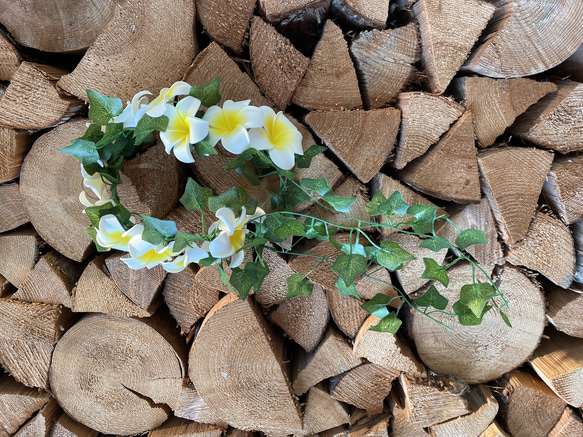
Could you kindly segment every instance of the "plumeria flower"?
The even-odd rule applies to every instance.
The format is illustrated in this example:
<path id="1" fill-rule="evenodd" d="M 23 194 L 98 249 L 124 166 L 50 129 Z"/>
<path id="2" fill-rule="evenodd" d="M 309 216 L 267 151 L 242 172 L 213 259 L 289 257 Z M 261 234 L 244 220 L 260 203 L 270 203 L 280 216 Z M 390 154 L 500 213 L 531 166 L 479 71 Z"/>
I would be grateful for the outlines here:
<path id="1" fill-rule="evenodd" d="M 127 105 L 123 112 L 114 119 L 114 123 L 123 123 L 123 128 L 135 128 L 142 117 L 146 112 L 148 108 L 148 97 L 145 96 L 152 94 L 148 91 L 142 91 L 133 96 L 131 103 L 127 101 Z"/>
<path id="2" fill-rule="evenodd" d="M 187 250 L 181 255 L 177 256 L 173 261 L 166 261 L 161 263 L 162 267 L 167 271 L 171 273 L 178 273 L 185 269 L 188 264 L 198 262 L 202 259 L 206 258 L 209 256 L 208 252 L 195 245 L 196 246 Z"/>
<path id="3" fill-rule="evenodd" d="M 253 215 L 246 215 L 246 208 L 242 207 L 241 215 L 237 218 L 231 209 L 224 207 L 217 210 L 216 215 L 219 220 L 211 225 L 209 229 L 209 233 L 213 233 L 217 228 L 220 232 L 219 234 L 208 246 L 211 255 L 216 258 L 222 258 L 231 257 L 230 268 L 234 268 L 239 266 L 243 260 L 244 256 L 244 252 L 240 250 L 245 245 L 245 238 L 248 231 L 244 226 L 249 222 L 265 214 L 261 208 L 257 208 Z"/>
<path id="4" fill-rule="evenodd" d="M 172 148 L 177 159 L 185 163 L 190 163 L 195 162 L 190 149 L 190 145 L 205 139 L 209 132 L 209 126 L 207 122 L 195 116 L 198 111 L 201 103 L 199 99 L 189 96 L 183 99 L 175 106 L 167 104 L 165 115 L 169 117 L 169 122 L 165 131 L 160 133 L 160 137 L 165 146 L 167 154 L 170 154 Z"/>
<path id="5" fill-rule="evenodd" d="M 259 128 L 263 126 L 264 120 L 263 112 L 258 108 L 253 106 L 249 106 L 250 100 L 235 102 L 228 100 L 223 104 L 223 108 L 216 106 L 211 106 L 202 118 L 210 124 L 209 135 L 209 141 L 213 147 L 220 140 L 224 148 L 228 151 L 234 154 L 240 154 L 249 147 L 250 140 L 247 129 L 254 128 Z"/>
<path id="6" fill-rule="evenodd" d="M 298 130 L 285 116 L 281 111 L 276 114 L 270 107 L 262 106 L 259 109 L 263 112 L 265 120 L 263 128 L 254 128 L 249 131 L 249 135 L 252 148 L 259 150 L 267 150 L 272 161 L 280 168 L 286 170 L 291 170 L 295 163 L 295 159 L 294 154 L 303 155 L 302 142 L 302 135 Z"/>
<path id="7" fill-rule="evenodd" d="M 171 260 L 173 256 L 173 249 L 174 241 L 167 245 L 162 244 L 154 245 L 142 239 L 142 234 L 140 233 L 131 238 L 128 243 L 128 251 L 130 252 L 131 258 L 122 258 L 125 263 L 131 268 L 137 270 L 145 267 L 150 269 L 163 262 Z"/>
<path id="8" fill-rule="evenodd" d="M 99 206 L 109 202 L 115 205 L 115 202 L 111 198 L 106 185 L 101 176 L 97 171 L 93 175 L 89 175 L 81 164 L 81 171 L 84 179 L 83 181 L 83 185 L 91 190 L 96 196 L 99 199 L 94 203 L 89 199 L 86 192 L 82 191 L 79 196 L 79 201 L 86 207 Z M 98 162 L 102 167 L 103 165 L 100 160 Z"/>
<path id="9" fill-rule="evenodd" d="M 146 113 L 152 117 L 159 117 L 165 113 L 166 109 L 166 103 L 172 100 L 175 96 L 182 95 L 188 95 L 191 89 L 191 85 L 185 82 L 179 81 L 173 84 L 170 88 L 163 88 L 160 92 L 159 96 L 157 97 L 148 104 Z"/>
<path id="10" fill-rule="evenodd" d="M 143 231 L 143 225 L 137 224 L 128 230 L 125 230 L 115 215 L 111 214 L 102 216 L 99 222 L 99 226 L 96 230 L 96 241 L 101 247 L 116 249 L 124 251 L 128 251 L 128 244 L 131 238 L 137 235 L 141 235 Z"/>

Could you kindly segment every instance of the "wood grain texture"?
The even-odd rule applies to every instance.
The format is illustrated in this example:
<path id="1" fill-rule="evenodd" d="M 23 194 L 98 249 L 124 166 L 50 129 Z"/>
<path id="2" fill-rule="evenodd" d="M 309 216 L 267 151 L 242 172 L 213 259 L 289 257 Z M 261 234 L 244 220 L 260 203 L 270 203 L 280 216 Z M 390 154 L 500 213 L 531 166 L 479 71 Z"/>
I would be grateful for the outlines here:
<path id="1" fill-rule="evenodd" d="M 17 181 L 0 185 L 0 233 L 14 229 L 28 222 L 29 220 L 26 211 L 22 206 L 22 198 L 19 191 L 19 185 Z"/>
<path id="2" fill-rule="evenodd" d="M 304 431 L 308 433 L 319 433 L 340 426 L 349 422 L 349 415 L 347 409 L 343 404 L 332 397 L 328 392 L 317 386 L 313 386 L 309 391 L 307 395 L 307 399 L 303 417 L 304 425 Z"/>
<path id="3" fill-rule="evenodd" d="M 33 268 L 39 256 L 39 246 L 40 242 L 37 234 L 34 229 L 28 227 L 0 234 L 0 274 L 6 278 L 14 287 L 19 287 Z"/>
<path id="4" fill-rule="evenodd" d="M 370 28 L 385 29 L 389 11 L 389 0 L 332 0 L 331 5 L 331 13 L 337 16 L 353 28 Z"/>
<path id="5" fill-rule="evenodd" d="M 0 34 L 0 80 L 5 81 L 10 81 L 22 61 L 22 55 L 4 34 Z"/>
<path id="6" fill-rule="evenodd" d="M 567 224 L 573 224 L 583 217 L 583 159 L 577 156 L 567 157 L 556 155 L 543 187 L 543 194 L 546 200 L 556 214 Z"/>

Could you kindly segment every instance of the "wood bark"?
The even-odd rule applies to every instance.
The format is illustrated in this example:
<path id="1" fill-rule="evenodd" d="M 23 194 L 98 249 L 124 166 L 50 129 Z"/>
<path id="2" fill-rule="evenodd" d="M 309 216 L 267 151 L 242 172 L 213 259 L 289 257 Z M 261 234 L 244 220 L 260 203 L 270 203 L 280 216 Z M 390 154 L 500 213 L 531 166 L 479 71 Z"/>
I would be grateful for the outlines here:
<path id="1" fill-rule="evenodd" d="M 28 222 L 29 220 L 26 211 L 22 206 L 22 198 L 19 191 L 19 184 L 16 182 L 10 182 L 12 183 L 0 184 L 0 233 L 14 229 Z"/>
<path id="2" fill-rule="evenodd" d="M 385 29 L 389 11 L 389 0 L 332 0 L 331 5 L 331 13 L 339 17 L 341 21 L 345 22 L 352 28 L 368 28 Z"/>
<path id="3" fill-rule="evenodd" d="M 567 224 L 572 224 L 583 218 L 583 192 L 581 187 L 583 184 L 583 159 L 576 157 L 565 157 L 558 155 L 555 159 L 543 186 L 543 194 L 547 202 L 558 216 Z"/>
<path id="4" fill-rule="evenodd" d="M 4 127 L 0 127 L 0 183 L 6 182 L 15 179 L 20 175 L 21 165 L 26 155 L 32 146 L 35 138 L 28 132 Z"/>
<path id="5" fill-rule="evenodd" d="M 0 80 L 5 81 L 10 81 L 22 61 L 22 56 L 20 53 L 7 37 L 2 33 L 0 33 Z"/>
<path id="6" fill-rule="evenodd" d="M 303 417 L 304 427 L 304 431 L 309 434 L 318 433 L 340 426 L 349 422 L 349 415 L 345 406 L 337 400 L 332 397 L 328 392 L 317 386 L 313 386 L 309 391 L 307 395 L 307 399 Z"/>
<path id="7" fill-rule="evenodd" d="M 39 239 L 37 233 L 32 228 L 23 228 L 0 234 L 0 272 L 14 287 L 19 287 L 29 273 L 33 268 L 39 256 Z"/>

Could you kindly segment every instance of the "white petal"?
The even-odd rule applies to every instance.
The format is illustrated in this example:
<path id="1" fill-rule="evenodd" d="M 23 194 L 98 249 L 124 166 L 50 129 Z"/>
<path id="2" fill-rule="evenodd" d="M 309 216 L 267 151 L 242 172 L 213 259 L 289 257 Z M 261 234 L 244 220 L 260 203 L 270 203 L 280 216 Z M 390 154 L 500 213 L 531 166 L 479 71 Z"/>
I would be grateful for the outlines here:
<path id="1" fill-rule="evenodd" d="M 137 270 L 142 268 L 145 267 L 145 263 L 134 258 L 122 258 L 122 262 L 123 261 L 132 269 Z"/>
<path id="2" fill-rule="evenodd" d="M 223 109 L 218 106 L 211 106 L 202 117 L 203 120 L 209 123 L 210 126 L 221 126 L 224 124 L 224 120 Z"/>
<path id="3" fill-rule="evenodd" d="M 231 244 L 229 236 L 226 232 L 222 232 L 210 243 L 209 248 L 211 255 L 216 258 L 224 258 L 229 256 L 233 254 L 234 250 Z"/>
<path id="4" fill-rule="evenodd" d="M 275 147 L 271 142 L 269 136 L 266 131 L 262 128 L 253 128 L 249 130 L 250 147 L 259 150 L 269 150 Z"/>
<path id="5" fill-rule="evenodd" d="M 195 98 L 189 95 L 177 103 L 176 107 L 177 113 L 182 117 L 190 117 L 188 116 L 194 117 L 199 109 L 201 103 L 200 100 Z"/>
<path id="6" fill-rule="evenodd" d="M 242 206 L 242 209 L 241 214 L 233 224 L 233 227 L 236 229 L 240 229 L 242 225 L 244 225 L 247 221 L 246 213 L 246 209 L 245 206 Z"/>
<path id="7" fill-rule="evenodd" d="M 243 126 L 247 128 L 258 128 L 264 126 L 265 118 L 262 110 L 253 106 L 249 106 L 244 108 L 240 111 L 239 116 L 243 116 Z"/>
<path id="8" fill-rule="evenodd" d="M 232 111 L 234 112 L 238 112 L 240 111 L 249 105 L 250 101 L 250 99 L 247 100 L 235 102 L 231 100 L 228 100 L 223 103 L 223 109 L 230 112 Z"/>
<path id="9" fill-rule="evenodd" d="M 241 264 L 243 260 L 245 255 L 244 251 L 238 251 L 231 256 L 231 260 L 229 266 L 231 269 L 237 267 Z"/>
<path id="10" fill-rule="evenodd" d="M 201 248 L 197 247 L 194 247 L 188 250 L 187 250 L 185 256 L 186 254 L 187 262 L 189 263 L 194 262 L 198 262 L 202 259 L 208 258 L 209 254 L 209 253 Z"/>
<path id="11" fill-rule="evenodd" d="M 240 125 L 232 131 L 227 133 L 222 137 L 221 141 L 224 148 L 228 151 L 234 154 L 239 154 L 248 148 L 249 144 L 249 136 L 246 128 Z"/>
<path id="12" fill-rule="evenodd" d="M 162 262 L 161 264 L 164 270 L 165 270 L 170 273 L 178 273 L 182 271 L 186 268 L 188 264 L 185 255 L 184 255 L 177 257 L 174 261 L 170 262 Z"/>
<path id="13" fill-rule="evenodd" d="M 178 160 L 184 163 L 191 163 L 195 162 L 192 154 L 190 149 L 190 145 L 185 141 L 183 141 L 178 144 L 174 146 L 174 154 Z"/>
<path id="14" fill-rule="evenodd" d="M 216 230 L 220 223 L 220 221 L 216 221 L 209 227 L 208 232 L 208 234 L 211 234 Z M 208 242 L 204 241 L 206 242 L 203 242 L 203 245 Z M 207 250 L 208 252 L 208 249 L 204 249 Z"/>
<path id="15" fill-rule="evenodd" d="M 283 150 L 274 148 L 268 152 L 270 157 L 275 164 L 279 167 L 284 170 L 290 170 L 294 167 L 295 161 L 294 152 L 290 149 L 285 149 Z"/>
<path id="16" fill-rule="evenodd" d="M 193 117 L 189 117 L 185 120 L 188 124 L 190 133 L 189 143 L 193 144 L 197 143 L 207 137 L 209 130 L 209 124 L 205 121 L 201 119 Z"/>
<path id="17" fill-rule="evenodd" d="M 263 216 L 265 215 L 265 211 L 262 208 L 258 207 L 257 206 L 255 213 L 246 217 L 248 221 L 252 221 L 259 217 Z"/>
<path id="18" fill-rule="evenodd" d="M 154 118 L 161 117 L 159 116 L 163 115 L 166 110 L 166 101 L 162 100 L 151 106 L 151 102 L 146 112 L 147 115 Z"/>
<path id="19" fill-rule="evenodd" d="M 173 97 L 179 95 L 185 95 L 189 94 L 191 89 L 191 85 L 185 82 L 181 81 L 178 81 L 171 85 L 171 86 L 169 90 L 171 93 L 171 97 Z"/>
<path id="20" fill-rule="evenodd" d="M 143 240 L 141 234 L 133 236 L 130 240 L 128 244 L 129 251 L 133 258 L 139 258 L 149 251 L 153 249 L 155 246 Z"/>
<path id="21" fill-rule="evenodd" d="M 233 211 L 229 208 L 224 207 L 217 210 L 215 214 L 217 218 L 221 220 L 221 221 L 228 229 L 229 236 L 234 233 L 235 227 L 233 224 L 235 221 L 235 216 Z"/>
<path id="22" fill-rule="evenodd" d="M 93 203 L 90 202 L 85 191 L 82 191 L 79 196 L 79 200 L 85 207 L 89 207 L 93 206 Z"/>

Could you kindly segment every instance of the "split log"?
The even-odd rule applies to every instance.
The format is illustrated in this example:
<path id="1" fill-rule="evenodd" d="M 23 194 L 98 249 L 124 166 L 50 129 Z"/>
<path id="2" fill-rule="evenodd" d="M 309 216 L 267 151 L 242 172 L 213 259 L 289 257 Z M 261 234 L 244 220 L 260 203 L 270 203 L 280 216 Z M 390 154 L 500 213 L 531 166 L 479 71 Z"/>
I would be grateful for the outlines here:
<path id="1" fill-rule="evenodd" d="M 477 153 L 471 111 L 466 111 L 454 124 L 438 143 L 433 146 L 422 156 L 409 163 L 405 168 L 398 173 L 400 179 L 424 193 L 445 200 L 460 203 L 478 203 L 480 199 L 480 180 L 477 159 Z"/>
<path id="2" fill-rule="evenodd" d="M 521 244 L 513 248 L 507 256 L 507 260 L 514 265 L 519 265 L 538 272 L 562 288 L 568 288 L 573 279 L 576 261 L 573 237 L 567 226 L 559 220 L 544 212 L 537 211 Z"/>
<path id="3" fill-rule="evenodd" d="M 427 437 L 429 434 L 425 431 L 423 427 L 414 424 L 409 420 L 408 415 L 404 408 L 400 405 L 396 395 L 393 391 L 389 397 L 389 405 L 392 416 L 391 424 L 391 436 L 398 437 Z"/>
<path id="4" fill-rule="evenodd" d="M 0 273 L 13 285 L 18 288 L 33 268 L 39 256 L 39 239 L 37 233 L 32 228 L 23 228 L 0 234 Z"/>
<path id="5" fill-rule="evenodd" d="M 489 388 L 484 385 L 476 385 L 471 387 L 467 395 L 468 403 L 471 413 L 430 427 L 429 430 L 432 436 L 439 437 L 453 437 L 462 436 L 479 435 L 487 429 L 494 419 L 498 411 L 498 403 Z"/>
<path id="6" fill-rule="evenodd" d="M 349 422 L 349 415 L 344 406 L 325 391 L 316 385 L 309 390 L 303 417 L 304 427 L 304 431 L 309 434 L 318 433 L 338 427 Z"/>
<path id="7" fill-rule="evenodd" d="M 575 245 L 576 259 L 576 267 L 574 277 L 574 281 L 578 282 L 579 284 L 583 283 L 583 219 L 580 219 L 571 226 L 572 233 Z M 573 287 L 576 291 L 578 287 Z"/>
<path id="8" fill-rule="evenodd" d="M 306 365 L 300 368 L 293 383 L 293 391 L 298 396 L 308 391 L 310 387 L 325 379 L 338 375 L 361 364 L 362 360 L 353 356 L 352 349 L 340 332 L 330 324 L 324 338 L 315 351 L 309 356 Z"/>
<path id="9" fill-rule="evenodd" d="M 296 25 L 301 23 L 303 28 L 305 25 L 308 34 L 312 35 L 310 31 L 313 28 L 309 24 L 314 22 L 321 23 L 321 17 L 325 16 L 330 4 L 330 0 L 293 0 L 285 2 L 281 2 L 274 0 L 259 0 L 259 6 L 262 16 L 270 23 L 287 29 L 292 24 Z"/>
<path id="10" fill-rule="evenodd" d="M 65 333 L 54 350 L 50 372 L 50 386 L 55 397 L 66 413 L 75 420 L 91 428 L 106 434 L 120 434 L 124 435 L 145 432 L 162 424 L 169 416 L 169 405 L 175 405 L 180 393 L 185 370 L 181 356 L 182 352 L 175 349 L 173 344 L 162 335 L 164 331 L 159 328 L 155 329 L 138 320 L 105 314 L 88 314 Z"/>
<path id="11" fill-rule="evenodd" d="M 55 345 L 63 333 L 73 322 L 73 316 L 70 310 L 57 305 L 23 302 L 13 299 L 0 299 L 0 349 L 0 363 L 16 380 L 30 387 L 36 387 L 48 390 L 49 386 L 49 369 L 51 357 Z"/>
<path id="12" fill-rule="evenodd" d="M 216 437 L 221 437 L 224 430 L 224 428 L 216 425 L 199 423 L 176 417 L 172 417 L 155 430 L 148 432 L 148 437 Z"/>
<path id="13" fill-rule="evenodd" d="M 510 132 L 539 146 L 557 151 L 561 153 L 566 153 L 583 150 L 583 141 L 580 136 L 583 129 L 583 117 L 580 112 L 583 107 L 583 84 L 576 82 L 565 81 L 557 83 L 559 92 L 548 95 L 539 101 L 517 119 Z"/>
<path id="14" fill-rule="evenodd" d="M 534 213 L 542 187 L 553 160 L 553 154 L 542 150 L 525 148 L 509 147 L 502 147 L 481 152 L 478 156 L 478 161 L 483 179 L 482 188 L 488 198 L 493 213 L 498 223 L 499 229 L 506 244 L 511 246 L 522 240 L 525 236 Z"/>
<path id="15" fill-rule="evenodd" d="M 83 268 L 81 264 L 73 261 L 53 250 L 43 255 L 39 260 L 34 267 L 21 283 L 18 290 L 12 297 L 18 299 L 33 302 L 46 303 L 64 306 L 70 308 L 71 304 L 70 300 L 74 286 L 81 275 Z"/>
<path id="16" fill-rule="evenodd" d="M 349 431 L 347 426 L 345 425 L 341 425 L 337 427 L 336 427 L 323 431 L 319 433 L 321 437 L 349 437 Z"/>
<path id="17" fill-rule="evenodd" d="M 546 200 L 556 214 L 567 224 L 573 224 L 583 217 L 583 191 L 581 187 L 583 184 L 583 159 L 580 157 L 564 157 L 557 154 L 543 186 L 543 194 Z"/>
<path id="18" fill-rule="evenodd" d="M 583 373 L 583 339 L 572 337 L 550 328 L 547 333 L 549 338 L 543 338 L 540 344 L 530 359 L 529 363 L 541 379 L 552 389 L 554 393 L 570 405 L 577 408 L 583 406 L 583 391 L 580 383 Z"/>
<path id="19" fill-rule="evenodd" d="M 2 127 L 0 127 L 0 183 L 12 180 L 19 176 L 22 163 L 26 155 L 32 146 L 34 138 L 29 132 Z"/>
<path id="20" fill-rule="evenodd" d="M 207 315 L 192 346 L 189 356 L 189 376 L 198 392 L 208 405 L 211 412 L 232 426 L 244 430 L 260 430 L 269 433 L 283 432 L 288 433 L 302 432 L 302 425 L 297 406 L 292 395 L 287 378 L 283 370 L 282 358 L 276 344 L 280 339 L 273 335 L 269 336 L 269 329 L 263 317 L 249 298 L 242 302 L 237 296 L 231 293 L 223 298 Z"/>
<path id="21" fill-rule="evenodd" d="M 503 134 L 507 127 L 511 126 L 516 118 L 548 93 L 554 92 L 558 89 L 555 84 L 548 82 L 538 82 L 527 78 L 505 79 L 493 79 L 482 77 L 465 77 L 452 81 L 453 91 L 457 98 L 464 101 L 466 108 L 472 113 L 475 132 L 479 147 L 487 147 L 495 143 L 496 139 Z"/>
<path id="22" fill-rule="evenodd" d="M 184 206 L 180 204 L 167 215 L 163 218 L 166 220 L 170 220 L 176 223 L 178 231 L 194 234 L 203 234 L 202 223 L 202 216 L 200 211 L 188 211 Z M 212 217 L 212 212 L 206 208 L 204 211 L 205 217 Z"/>
<path id="23" fill-rule="evenodd" d="M 0 437 L 8 437 L 14 435 L 24 422 L 47 403 L 51 398 L 50 394 L 36 389 L 27 387 L 17 381 L 11 376 L 7 374 L 3 374 L 0 378 Z"/>
<path id="24" fill-rule="evenodd" d="M 582 69 L 583 63 L 583 43 L 574 53 L 556 68 L 557 75 L 561 77 L 569 77 L 570 80 L 581 82 L 583 81 L 583 73 Z"/>
<path id="25" fill-rule="evenodd" d="M 423 155 L 431 145 L 437 142 L 441 135 L 447 131 L 452 123 L 458 119 L 464 112 L 464 107 L 450 98 L 432 95 L 421 92 L 409 92 L 399 94 L 398 106 L 401 110 L 402 114 L 401 130 L 398 144 L 395 151 L 395 160 L 393 164 L 397 169 L 401 169 L 411 161 Z"/>
<path id="26" fill-rule="evenodd" d="M 580 34 L 575 30 L 583 15 L 583 4 L 574 0 L 554 0 L 543 5 L 535 1 L 514 2 L 504 1 L 498 2 L 499 7 L 493 16 L 482 43 L 475 49 L 465 65 L 464 70 L 491 77 L 505 78 L 531 75 L 545 71 L 561 63 L 576 51 L 583 41 Z"/>
<path id="27" fill-rule="evenodd" d="M 85 132 L 87 119 L 76 119 L 54 129 L 38 138 L 23 163 L 20 176 L 20 192 L 30 220 L 38 233 L 49 245 L 67 257 L 76 261 L 82 261 L 95 249 L 90 237 L 85 233 L 84 228 L 90 225 L 89 219 L 82 213 L 83 207 L 78 200 L 82 187 L 83 178 L 78 161 L 72 156 L 61 153 L 59 149 L 67 145 L 75 138 L 82 136 Z"/>
<path id="28" fill-rule="evenodd" d="M 575 413 L 571 407 L 567 407 L 551 431 L 549 432 L 548 437 L 575 437 L 583 434 L 583 422 L 581 418 L 577 415 Z"/>
<path id="29" fill-rule="evenodd" d="M 98 312 L 129 317 L 150 317 L 154 309 L 147 311 L 131 301 L 117 286 L 111 278 L 106 272 L 105 260 L 109 254 L 105 253 L 91 261 L 84 270 L 73 292 L 71 299 L 71 308 L 73 312 Z"/>
<path id="30" fill-rule="evenodd" d="M 0 185 L 0 233 L 14 229 L 28 222 L 29 220 L 26 211 L 22 206 L 22 198 L 19 191 L 19 184 L 15 182 Z"/>
<path id="31" fill-rule="evenodd" d="M 437 3 L 427 0 L 418 0 L 413 7 L 416 17 L 419 22 L 422 46 L 422 60 L 429 76 L 429 87 L 434 94 L 442 94 L 450 82 L 469 55 L 472 48 L 496 9 L 494 5 L 480 0 L 450 0 Z"/>
<path id="32" fill-rule="evenodd" d="M 86 89 L 91 89 L 111 97 L 119 97 L 123 102 L 130 101 L 135 94 L 142 90 L 149 90 L 156 94 L 162 87 L 168 87 L 174 82 L 180 80 L 195 56 L 194 35 L 194 2 L 187 0 L 172 1 L 162 0 L 130 0 L 116 6 L 112 17 L 81 60 L 73 72 L 62 77 L 56 86 L 86 101 Z M 128 59 L 132 60 L 132 68 L 127 68 Z M 127 42 L 120 45 L 120 41 Z"/>
<path id="33" fill-rule="evenodd" d="M 520 370 L 514 370 L 503 378 L 501 382 L 502 391 L 497 393 L 500 398 L 500 411 L 506 428 L 514 437 L 548 436 L 549 431 L 554 427 L 566 407 L 566 403 L 558 397 L 537 377 Z"/>
<path id="34" fill-rule="evenodd" d="M 512 437 L 500 427 L 496 421 L 495 421 L 479 436 L 482 437 Z"/>
<path id="35" fill-rule="evenodd" d="M 413 311 L 411 328 L 417 351 L 422 361 L 432 370 L 438 373 L 455 375 L 464 379 L 469 383 L 480 383 L 492 380 L 522 364 L 530 356 L 537 346 L 543 331 L 545 320 L 545 309 L 542 294 L 536 285 L 518 269 L 507 265 L 501 275 L 499 288 L 508 302 L 508 308 L 503 309 L 512 324 L 512 328 L 506 325 L 496 310 L 488 311 L 483 317 L 482 324 L 475 326 L 462 326 L 457 318 L 436 313 L 431 315 L 437 320 L 453 330 L 453 332 L 418 312 Z M 434 284 L 440 293 L 450 300 L 446 312 L 453 313 L 452 304 L 459 299 L 460 290 L 463 285 L 472 284 L 473 274 L 470 264 L 458 264 L 448 271 L 450 282 L 447 290 L 439 283 Z M 483 275 L 476 273 L 474 278 L 483 282 L 487 280 Z"/>
<path id="36" fill-rule="evenodd" d="M 292 98 L 292 102 L 307 109 L 314 110 L 349 109 L 361 107 L 362 103 L 356 73 L 349 53 L 347 44 L 339 27 L 330 20 L 326 21 L 321 39 L 317 45 L 305 75 L 296 90 Z"/>
<path id="37" fill-rule="evenodd" d="M 366 109 L 377 109 L 387 105 L 397 99 L 399 93 L 414 79 L 415 71 L 414 63 L 418 61 L 420 53 L 419 31 L 413 22 L 405 26 L 394 29 L 365 31 L 358 34 L 352 41 L 350 48 L 350 52 L 353 57 L 362 92 L 362 98 Z"/>
<path id="38" fill-rule="evenodd" d="M 270 319 L 276 324 L 283 329 L 285 333 L 305 350 L 309 352 L 313 350 L 320 342 L 325 332 L 329 317 L 329 311 L 327 299 L 323 289 L 318 285 L 314 285 L 311 296 L 300 296 L 292 299 L 288 299 L 281 303 L 275 311 L 270 315 Z"/>
<path id="39" fill-rule="evenodd" d="M 253 70 L 255 81 L 268 98 L 280 109 L 284 111 L 290 102 L 295 90 L 304 76 L 310 61 L 295 48 L 288 39 L 275 30 L 272 26 L 266 23 L 260 17 L 254 17 L 251 22 L 249 48 L 251 65 Z"/>
<path id="40" fill-rule="evenodd" d="M 176 404 L 172 408 L 174 415 L 181 418 L 201 423 L 214 424 L 223 427 L 227 427 L 227 424 L 212 413 L 211 412 L 208 406 L 196 390 L 188 377 L 183 378 L 182 389 Z"/>
<path id="41" fill-rule="evenodd" d="M 79 112 L 84 106 L 82 102 L 76 98 L 64 95 L 58 92 L 55 86 L 60 77 L 64 75 L 66 71 L 54 67 L 26 62 L 22 62 L 12 77 L 10 84 L 0 102 L 0 125 L 5 127 L 32 130 L 38 130 L 55 126 L 64 122 Z"/>
<path id="42" fill-rule="evenodd" d="M 47 437 L 98 437 L 99 432 L 91 429 L 71 419 L 67 414 L 63 412 L 54 423 Z"/>
<path id="43" fill-rule="evenodd" d="M 357 110 L 353 111 L 341 111 L 311 112 L 306 117 L 306 122 L 341 161 L 364 183 L 369 182 L 380 170 L 394 149 L 400 122 L 400 111 L 394 108 L 381 109 L 368 111 Z"/>
<path id="44" fill-rule="evenodd" d="M 388 17 L 389 9 L 389 0 L 368 0 L 364 1 L 360 0 L 332 0 L 331 5 L 330 13 L 337 17 L 351 28 L 368 28 L 385 29 Z"/>
<path id="45" fill-rule="evenodd" d="M 0 274 L 0 298 L 6 297 L 10 297 L 10 295 L 14 292 L 15 288 L 5 277 Z"/>
<path id="46" fill-rule="evenodd" d="M 581 320 L 581 314 L 583 314 L 583 294 L 568 290 L 554 286 L 551 289 L 547 288 L 545 296 L 547 303 L 547 318 L 556 329 L 573 337 L 583 338 L 583 320 Z"/>
<path id="47" fill-rule="evenodd" d="M 4 34 L 0 34 L 0 80 L 5 81 L 10 81 L 22 61 L 22 58 L 19 52 L 16 48 Z M 26 30 L 30 32 L 30 29 Z"/>
<path id="48" fill-rule="evenodd" d="M 286 278 L 293 274 L 294 270 L 290 267 L 285 259 L 280 254 L 268 249 L 263 251 L 262 258 L 268 266 L 270 271 L 264 279 L 261 287 L 255 296 L 255 300 L 263 306 L 269 306 L 279 304 L 286 302 L 287 287 Z"/>
<path id="49" fill-rule="evenodd" d="M 41 408 L 39 412 L 37 413 L 23 426 L 19 430 L 15 435 L 15 437 L 25 437 L 48 436 L 52 428 L 54 423 L 60 415 L 62 410 L 53 397 L 45 406 Z"/>
<path id="50" fill-rule="evenodd" d="M 389 437 L 388 427 L 391 417 L 389 414 L 384 413 L 371 417 L 366 416 L 351 425 L 349 433 L 349 437 Z"/>

